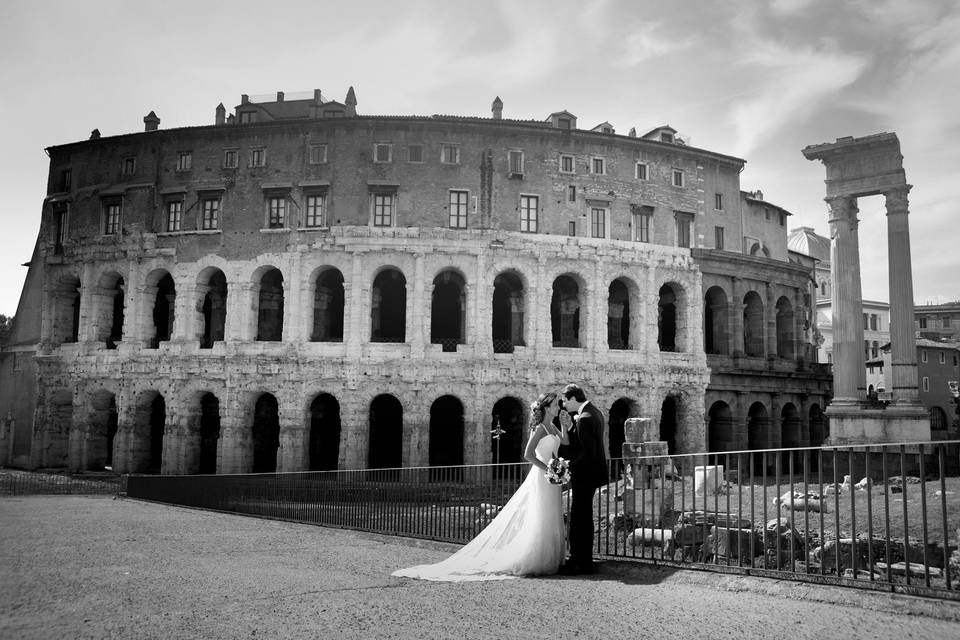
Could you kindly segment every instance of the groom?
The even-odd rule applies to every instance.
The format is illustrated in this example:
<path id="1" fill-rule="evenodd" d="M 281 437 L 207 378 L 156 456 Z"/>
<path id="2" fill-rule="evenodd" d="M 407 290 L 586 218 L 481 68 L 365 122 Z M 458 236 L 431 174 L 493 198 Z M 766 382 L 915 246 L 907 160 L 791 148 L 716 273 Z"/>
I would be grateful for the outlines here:
<path id="1" fill-rule="evenodd" d="M 601 412 L 587 400 L 583 390 L 576 384 L 570 383 L 561 392 L 562 407 L 573 417 L 573 424 L 569 431 L 569 444 L 561 448 L 560 454 L 570 459 L 571 485 L 571 504 L 569 534 L 570 557 L 560 568 L 559 572 L 564 575 L 590 574 L 596 572 L 592 551 L 594 534 L 593 505 L 596 489 L 607 482 L 607 467 L 602 438 L 604 422 Z"/>

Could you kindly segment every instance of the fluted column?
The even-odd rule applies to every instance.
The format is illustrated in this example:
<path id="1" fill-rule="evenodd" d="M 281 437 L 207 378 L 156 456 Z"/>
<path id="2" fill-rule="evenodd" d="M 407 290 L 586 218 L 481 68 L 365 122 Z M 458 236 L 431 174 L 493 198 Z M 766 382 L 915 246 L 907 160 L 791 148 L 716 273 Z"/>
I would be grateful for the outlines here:
<path id="1" fill-rule="evenodd" d="M 890 323 L 893 401 L 898 404 L 917 404 L 919 400 L 917 381 L 916 346 L 914 328 L 914 305 L 908 213 L 908 195 L 911 185 L 885 192 L 887 215 L 888 259 L 890 309 Z"/>
<path id="2" fill-rule="evenodd" d="M 865 380 L 864 364 L 862 350 L 863 340 L 862 305 L 858 237 L 858 209 L 854 198 L 841 196 L 826 199 L 829 209 L 829 220 L 831 240 L 832 316 L 834 362 L 833 367 L 834 395 L 833 404 L 855 404 L 861 398 Z"/>

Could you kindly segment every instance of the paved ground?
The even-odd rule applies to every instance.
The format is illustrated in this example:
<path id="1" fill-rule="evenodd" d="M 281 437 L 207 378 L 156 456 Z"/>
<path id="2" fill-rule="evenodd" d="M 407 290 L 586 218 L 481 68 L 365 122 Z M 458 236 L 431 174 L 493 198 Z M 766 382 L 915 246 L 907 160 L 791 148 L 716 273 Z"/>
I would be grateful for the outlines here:
<path id="1" fill-rule="evenodd" d="M 452 546 L 194 510 L 109 497 L 39 496 L 0 498 L 0 639 L 96 638 L 230 639 L 295 638 L 550 638 L 775 638 L 828 640 L 832 638 L 915 639 L 960 638 L 960 604 L 887 594 L 688 571 L 673 572 L 606 562 L 599 575 L 587 578 L 561 577 L 455 584 L 433 583 L 390 577 L 395 568 L 444 558 Z"/>

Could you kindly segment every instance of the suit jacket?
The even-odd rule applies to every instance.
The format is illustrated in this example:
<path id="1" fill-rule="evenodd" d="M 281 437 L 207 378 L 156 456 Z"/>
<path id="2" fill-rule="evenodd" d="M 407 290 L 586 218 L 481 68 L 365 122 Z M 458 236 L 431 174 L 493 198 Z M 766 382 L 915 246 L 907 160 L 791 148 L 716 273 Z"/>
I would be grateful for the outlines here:
<path id="1" fill-rule="evenodd" d="M 568 433 L 570 444 L 562 446 L 559 453 L 570 461 L 571 483 L 576 486 L 589 486 L 594 489 L 607 483 L 607 466 L 603 443 L 603 432 L 604 420 L 601 412 L 588 401 L 580 411 L 579 418 Z"/>

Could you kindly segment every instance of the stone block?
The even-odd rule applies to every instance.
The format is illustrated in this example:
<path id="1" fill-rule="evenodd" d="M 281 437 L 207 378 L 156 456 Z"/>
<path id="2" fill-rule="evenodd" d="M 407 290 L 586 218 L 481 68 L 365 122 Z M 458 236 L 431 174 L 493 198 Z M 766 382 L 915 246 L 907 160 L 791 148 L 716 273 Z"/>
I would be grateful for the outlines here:
<path id="1" fill-rule="evenodd" d="M 723 476 L 723 465 L 699 465 L 694 468 L 694 482 L 695 486 L 694 495 L 699 496 L 714 495 L 718 493 L 724 485 L 722 480 Z"/>
<path id="2" fill-rule="evenodd" d="M 710 529 L 715 553 L 719 556 L 734 558 L 744 558 L 749 559 L 758 555 L 760 547 L 755 531 L 750 528 L 732 528 L 715 526 Z"/>
<path id="3" fill-rule="evenodd" d="M 649 418 L 628 418 L 624 424 L 624 431 L 626 443 L 648 443 L 660 440 L 659 425 L 655 424 L 653 420 Z"/>

